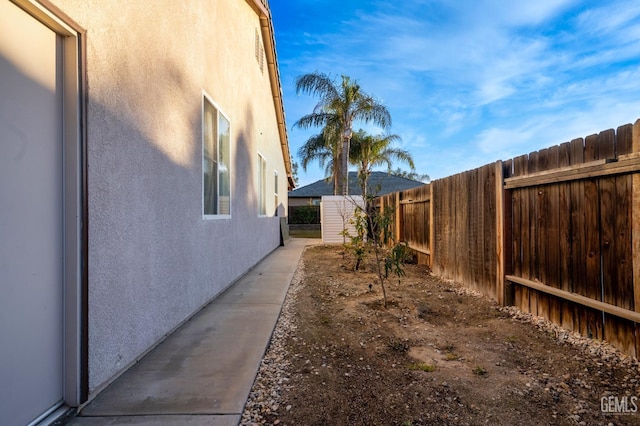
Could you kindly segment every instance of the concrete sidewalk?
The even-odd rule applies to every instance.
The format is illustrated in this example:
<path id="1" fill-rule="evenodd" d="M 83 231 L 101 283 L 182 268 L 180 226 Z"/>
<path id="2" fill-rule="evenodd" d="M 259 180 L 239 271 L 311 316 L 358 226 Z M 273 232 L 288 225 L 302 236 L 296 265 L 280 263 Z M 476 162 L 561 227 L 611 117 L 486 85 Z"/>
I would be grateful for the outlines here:
<path id="1" fill-rule="evenodd" d="M 76 426 L 93 425 L 207 425 L 234 426 L 239 424 L 242 412 L 273 331 L 289 286 L 305 245 L 314 240 L 292 239 L 264 259 L 236 283 L 182 326 L 102 392 L 74 418 L 67 424 Z"/>

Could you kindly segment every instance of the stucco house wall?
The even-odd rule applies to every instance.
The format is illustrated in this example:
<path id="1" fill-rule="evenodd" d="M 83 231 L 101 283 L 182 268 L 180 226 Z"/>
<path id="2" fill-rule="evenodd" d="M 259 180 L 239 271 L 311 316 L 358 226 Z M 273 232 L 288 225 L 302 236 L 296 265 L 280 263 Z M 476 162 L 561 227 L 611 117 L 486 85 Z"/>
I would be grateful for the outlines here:
<path id="1" fill-rule="evenodd" d="M 94 394 L 185 320 L 279 245 L 279 217 L 275 217 L 274 180 L 277 175 L 282 213 L 287 211 L 287 171 L 278 126 L 267 64 L 256 58 L 256 35 L 263 44 L 260 17 L 251 1 L 239 0 L 140 1 L 120 0 L 52 0 L 50 2 L 86 30 L 88 208 L 89 228 L 88 259 L 88 329 L 89 391 Z M 203 218 L 202 111 L 205 92 L 230 122 L 231 134 L 231 218 Z M 258 153 L 267 160 L 267 217 L 258 216 Z"/>

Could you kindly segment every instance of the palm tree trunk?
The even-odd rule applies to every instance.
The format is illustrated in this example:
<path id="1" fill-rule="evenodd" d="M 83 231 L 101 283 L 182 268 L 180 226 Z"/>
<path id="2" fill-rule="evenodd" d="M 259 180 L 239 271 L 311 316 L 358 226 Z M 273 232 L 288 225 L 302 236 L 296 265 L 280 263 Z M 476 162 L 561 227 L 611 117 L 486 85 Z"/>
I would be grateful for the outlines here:
<path id="1" fill-rule="evenodd" d="M 366 203 L 368 199 L 368 187 L 367 183 L 368 179 L 368 174 L 365 174 L 364 176 L 364 180 L 362 188 L 362 196 Z"/>
<path id="2" fill-rule="evenodd" d="M 342 150 L 340 158 L 340 175 L 341 183 L 339 195 L 348 195 L 348 164 L 349 146 L 350 138 L 344 136 L 343 141 Z"/>
<path id="3" fill-rule="evenodd" d="M 337 154 L 334 159 L 333 174 L 333 195 L 340 195 L 342 186 L 342 178 L 341 167 L 342 169 L 341 160 L 341 152 L 338 150 Z"/>

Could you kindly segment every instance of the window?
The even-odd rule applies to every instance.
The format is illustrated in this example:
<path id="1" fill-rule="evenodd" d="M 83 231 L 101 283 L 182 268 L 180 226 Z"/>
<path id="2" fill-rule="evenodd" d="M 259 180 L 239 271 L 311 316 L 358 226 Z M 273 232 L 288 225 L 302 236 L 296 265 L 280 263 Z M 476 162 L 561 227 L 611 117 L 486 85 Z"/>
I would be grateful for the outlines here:
<path id="1" fill-rule="evenodd" d="M 259 206 L 258 213 L 261 216 L 266 216 L 266 160 L 262 155 L 258 154 L 258 202 Z"/>
<path id="2" fill-rule="evenodd" d="M 203 215 L 208 216 L 230 216 L 231 212 L 230 175 L 230 123 L 220 112 L 206 96 L 204 96 L 203 105 Z"/>
<path id="3" fill-rule="evenodd" d="M 274 216 L 278 216 L 279 205 L 278 200 L 278 175 L 277 171 L 274 171 L 274 187 L 275 201 L 274 205 L 275 207 L 275 211 Z"/>

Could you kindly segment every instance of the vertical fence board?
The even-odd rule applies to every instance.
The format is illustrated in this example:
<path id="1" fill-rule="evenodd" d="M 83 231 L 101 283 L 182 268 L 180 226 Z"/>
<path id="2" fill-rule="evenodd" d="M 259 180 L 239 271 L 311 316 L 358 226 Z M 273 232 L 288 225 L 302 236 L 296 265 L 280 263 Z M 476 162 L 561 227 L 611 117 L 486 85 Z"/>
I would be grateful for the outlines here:
<path id="1" fill-rule="evenodd" d="M 479 180 L 483 186 L 483 190 L 481 194 L 482 204 L 481 208 L 484 212 L 483 222 L 479 237 L 483 244 L 482 282 L 487 289 L 488 294 L 495 298 L 495 280 L 494 276 L 495 268 L 495 246 L 494 248 L 495 238 L 489 237 L 495 234 L 495 202 L 494 198 L 495 192 L 492 178 L 495 170 L 493 167 L 485 166 L 479 169 Z"/>
<path id="2" fill-rule="evenodd" d="M 521 222 L 520 235 L 520 241 L 522 242 L 520 255 L 521 269 L 521 276 L 527 279 L 535 279 L 531 275 L 531 238 L 531 199 L 530 194 L 531 188 L 521 188 L 516 190 L 520 197 Z M 525 312 L 531 312 L 530 307 L 530 293 L 529 289 L 523 286 L 519 286 L 516 290 L 516 300 L 520 299 L 520 303 L 518 307 Z M 514 175 L 521 176 L 528 173 L 529 161 L 528 156 L 522 156 L 517 158 L 514 167 Z"/>
<path id="3" fill-rule="evenodd" d="M 532 280 L 541 280 L 538 273 L 539 255 L 539 237 L 538 233 L 539 207 L 538 191 L 537 187 L 531 187 L 526 189 L 529 193 L 529 243 L 530 247 L 529 252 L 529 275 Z M 537 301 L 538 291 L 529 289 L 529 309 L 532 314 L 539 315 L 538 308 L 538 299 Z M 538 166 L 539 152 L 533 152 L 529 154 L 528 171 L 529 173 L 538 171 L 537 164 Z"/>
<path id="4" fill-rule="evenodd" d="M 394 202 L 394 212 L 393 216 L 394 228 L 394 234 L 393 236 L 394 240 L 399 241 L 401 237 L 401 214 L 402 214 L 400 202 L 401 192 L 396 193 L 391 195 L 395 195 L 393 202 Z"/>
<path id="5" fill-rule="evenodd" d="M 471 179 L 468 185 L 468 192 L 470 200 L 470 208 L 473 209 L 473 218 L 468 222 L 469 254 L 470 263 L 469 261 L 470 274 L 474 276 L 476 281 L 482 281 L 482 263 L 483 261 L 481 248 L 480 223 L 482 216 L 480 212 L 479 200 L 481 195 L 478 189 L 478 183 L 477 174 L 469 175 Z M 474 283 L 474 288 L 478 288 L 477 283 Z"/>
<path id="6" fill-rule="evenodd" d="M 442 277 L 444 273 L 442 262 L 442 260 L 446 254 L 444 251 L 445 246 L 444 239 L 444 233 L 441 229 L 446 225 L 443 217 L 444 201 L 442 194 L 443 181 L 439 180 L 431 183 L 433 190 L 433 218 L 434 238 L 433 242 L 434 250 L 432 254 L 432 269 L 435 274 Z"/>
<path id="7" fill-rule="evenodd" d="M 461 193 L 464 194 L 458 208 L 466 210 L 466 214 L 461 215 L 461 227 L 462 232 L 461 241 L 461 246 L 458 252 L 459 258 L 459 277 L 458 282 L 468 282 L 472 284 L 472 288 L 478 289 L 478 278 L 470 270 L 471 266 L 469 261 L 472 243 L 471 238 L 472 234 L 470 224 L 475 221 L 471 220 L 473 206 L 470 202 L 470 198 L 471 186 L 468 172 L 460 176 Z"/>
<path id="8" fill-rule="evenodd" d="M 474 183 L 477 193 L 476 202 L 474 208 L 482 212 L 477 219 L 477 225 L 475 228 L 475 237 L 477 241 L 477 249 L 479 253 L 479 264 L 476 271 L 478 278 L 478 282 L 487 283 L 489 279 L 487 275 L 487 263 L 489 260 L 489 243 L 487 225 L 487 220 L 491 220 L 492 217 L 487 197 L 488 197 L 486 185 L 487 178 L 486 173 L 486 168 L 483 167 L 476 170 Z"/>
<path id="9" fill-rule="evenodd" d="M 633 307 L 636 312 L 640 312 L 640 214 L 634 214 L 631 224 L 631 238 L 633 262 Z M 634 174 L 632 179 L 631 200 L 631 205 L 633 212 L 640 212 L 640 174 Z M 640 152 L 640 120 L 637 120 L 633 125 L 631 140 L 631 146 L 632 152 Z M 640 324 L 636 324 L 636 354 L 640 354 Z"/>
<path id="10" fill-rule="evenodd" d="M 585 249 L 586 245 L 584 227 L 585 229 L 585 222 L 584 181 L 574 181 L 570 183 L 571 190 L 570 194 L 571 246 L 572 260 L 571 264 L 572 270 L 572 280 L 573 292 L 582 295 L 586 295 L 586 256 Z M 587 335 L 587 320 L 586 311 L 574 304 L 573 307 L 573 320 L 574 328 L 573 330 L 583 335 Z M 584 141 L 581 137 L 570 142 L 570 165 L 576 165 L 584 162 Z"/>
<path id="11" fill-rule="evenodd" d="M 449 185 L 446 181 L 437 181 L 438 185 L 434 187 L 434 191 L 437 191 L 436 202 L 437 214 L 435 219 L 437 236 L 435 240 L 438 248 L 437 248 L 436 252 L 439 275 L 445 277 L 444 259 L 448 257 L 448 250 L 449 244 L 447 231 L 444 229 L 446 228 L 450 229 L 451 225 L 450 221 L 451 217 L 446 206 L 448 201 L 445 195 Z"/>
<path id="12" fill-rule="evenodd" d="M 633 176 L 629 175 L 615 177 L 616 188 L 615 195 L 615 201 L 618 211 L 615 226 L 616 252 L 614 256 L 618 263 L 614 277 L 616 281 L 616 306 L 631 310 L 635 310 L 634 293 L 632 231 L 633 215 L 632 204 Z M 637 357 L 638 353 L 636 345 L 636 324 L 626 321 L 622 323 L 618 322 L 619 328 L 615 330 L 619 347 L 623 347 L 624 352 Z M 633 149 L 633 128 L 630 124 L 617 128 L 616 147 L 616 155 L 630 154 Z"/>
<path id="13" fill-rule="evenodd" d="M 505 209 L 505 193 L 503 189 L 504 169 L 505 165 L 499 160 L 495 165 L 493 184 L 496 202 L 495 205 L 495 217 L 496 231 L 495 248 L 496 264 L 495 275 L 496 297 L 499 304 L 503 307 L 505 299 L 505 290 L 504 281 L 507 259 L 506 253 L 510 253 L 510 250 L 505 243 L 506 227 L 506 222 L 510 220 L 510 212 Z"/>
<path id="14" fill-rule="evenodd" d="M 485 282 L 484 270 L 485 254 L 485 245 L 484 230 L 485 217 L 487 214 L 484 204 L 484 197 L 485 197 L 483 184 L 482 169 L 477 169 L 472 172 L 467 172 L 470 180 L 470 191 L 473 195 L 473 207 L 477 214 L 470 228 L 473 236 L 476 254 L 474 255 L 475 261 L 473 265 L 473 272 L 476 277 L 475 289 L 479 289 L 478 282 Z"/>
<path id="15" fill-rule="evenodd" d="M 505 258 L 505 264 L 504 275 L 513 274 L 515 265 L 515 249 L 510 243 L 513 239 L 515 223 L 514 222 L 514 212 L 515 204 L 513 198 L 513 191 L 503 190 L 503 196 L 505 211 L 505 224 L 503 242 L 503 250 Z M 503 277 L 505 292 L 505 297 L 504 304 L 510 306 L 515 304 L 514 293 L 514 286 Z M 514 160 L 508 160 L 504 162 L 503 173 L 503 177 L 502 181 L 498 182 L 501 187 L 504 187 L 504 179 L 513 176 Z"/>
<path id="16" fill-rule="evenodd" d="M 632 177 L 631 202 L 632 208 L 631 234 L 632 246 L 632 262 L 633 290 L 634 310 L 640 313 L 640 217 L 636 216 L 636 212 L 640 212 L 640 174 L 634 174 Z M 632 153 L 640 152 L 640 119 L 633 124 L 632 131 Z M 635 337 L 636 335 L 636 354 L 640 354 L 640 324 L 636 324 Z"/>
<path id="17" fill-rule="evenodd" d="M 506 218 L 506 229 L 504 243 L 504 250 L 510 252 L 506 266 L 505 274 L 513 274 L 517 276 L 522 276 L 522 260 L 521 256 L 522 238 L 521 227 L 522 217 L 522 205 L 520 199 L 520 191 L 513 190 L 505 190 L 505 205 L 509 213 Z M 523 286 L 516 286 L 506 280 L 505 285 L 506 290 L 505 299 L 505 304 L 519 307 L 522 302 L 518 288 Z M 515 176 L 517 158 L 506 162 L 504 176 L 506 178 Z"/>
<path id="18" fill-rule="evenodd" d="M 632 226 L 633 215 L 632 204 L 633 176 L 629 175 L 616 176 L 615 203 L 618 209 L 615 226 L 616 232 L 616 251 L 615 258 L 619 260 L 615 278 L 618 285 L 616 305 L 632 311 L 635 307 L 633 293 L 633 277 Z M 632 150 L 632 125 L 627 125 L 617 128 L 616 147 L 616 155 L 630 154 Z"/>
<path id="19" fill-rule="evenodd" d="M 630 310 L 634 310 L 633 281 L 632 224 L 633 217 L 632 200 L 633 179 L 632 175 L 615 176 L 615 192 L 614 203 L 617 209 L 615 224 L 615 252 L 613 259 L 618 263 L 613 265 L 613 278 L 616 284 L 615 293 L 615 305 Z M 632 153 L 632 125 L 618 127 L 616 139 L 616 155 L 623 155 Z"/>
<path id="20" fill-rule="evenodd" d="M 435 241 L 435 230 L 434 207 L 435 202 L 434 199 L 434 189 L 433 185 L 429 185 L 429 197 L 430 201 L 429 206 L 429 239 L 428 237 L 429 244 L 430 254 L 431 252 L 430 258 L 430 262 L 429 266 L 433 271 L 433 264 Z"/>
<path id="21" fill-rule="evenodd" d="M 539 260 L 537 274 L 539 280 L 549 286 L 553 278 L 550 274 L 550 265 L 551 261 L 550 254 L 551 247 L 554 242 L 549 239 L 551 212 L 551 190 L 554 185 L 544 185 L 538 187 L 538 219 L 537 223 L 538 243 L 537 247 Z M 538 292 L 538 315 L 550 320 L 551 296 L 542 292 Z M 539 152 L 537 171 L 549 170 L 550 166 L 551 147 L 540 151 Z"/>
<path id="22" fill-rule="evenodd" d="M 497 213 L 498 203 L 496 187 L 496 180 L 498 175 L 502 175 L 501 170 L 497 166 L 489 165 L 486 168 L 489 178 L 487 182 L 487 192 L 489 199 L 490 211 L 491 213 L 485 222 L 488 228 L 488 232 L 487 236 L 490 246 L 490 250 L 488 253 L 489 258 L 486 266 L 489 274 L 488 279 L 494 293 L 494 299 L 498 300 L 497 276 L 496 275 L 497 270 L 494 265 L 498 262 L 498 257 L 497 238 L 491 238 L 491 234 L 498 236 L 499 231 L 498 228 Z M 500 213 L 501 217 L 503 213 L 501 209 Z M 499 237 L 501 240 L 501 232 Z"/>
<path id="23" fill-rule="evenodd" d="M 449 216 L 448 223 L 448 229 L 446 232 L 446 256 L 443 260 L 443 264 L 445 265 L 445 277 L 448 279 L 455 279 L 456 251 L 455 229 L 456 225 L 455 204 L 455 191 L 457 190 L 454 179 L 449 179 L 446 186 L 447 192 L 443 195 L 447 208 L 447 215 Z"/>
<path id="24" fill-rule="evenodd" d="M 587 256 L 585 260 L 587 271 L 586 292 L 585 296 L 595 300 L 601 300 L 600 261 L 599 214 L 599 196 L 598 179 L 589 179 L 584 182 L 585 188 L 585 231 L 586 252 Z M 587 311 L 587 336 L 599 339 L 603 339 L 603 323 L 602 314 L 591 309 Z M 585 162 L 593 161 L 599 159 L 598 139 L 598 135 L 592 135 L 585 138 Z"/>
<path id="25" fill-rule="evenodd" d="M 438 219 L 441 226 L 439 227 L 442 241 L 441 251 L 439 252 L 442 275 L 445 279 L 451 279 L 451 271 L 445 266 L 449 266 L 444 262 L 451 262 L 452 258 L 450 251 L 452 248 L 450 237 L 455 218 L 454 218 L 450 208 L 451 204 L 451 199 L 450 195 L 452 189 L 451 180 L 443 180 L 439 194 L 441 198 L 442 206 L 440 210 L 440 214 Z"/>
<path id="26" fill-rule="evenodd" d="M 612 176 L 599 179 L 600 242 L 601 255 L 602 301 L 616 306 L 616 286 L 617 272 L 616 246 L 620 244 L 616 239 L 616 219 L 618 212 L 616 201 L 616 178 Z M 616 156 L 615 133 L 612 129 L 598 133 L 598 154 L 600 158 L 612 159 Z M 624 324 L 612 315 L 603 314 L 603 330 L 604 338 L 610 342 L 618 345 L 622 344 L 618 331 L 620 327 L 624 328 Z"/>
<path id="27" fill-rule="evenodd" d="M 465 280 L 464 272 L 462 265 L 468 258 L 464 241 L 467 234 L 466 227 L 466 222 L 465 218 L 469 211 L 463 212 L 464 207 L 463 206 L 467 200 L 465 200 L 466 189 L 463 184 L 463 175 L 457 175 L 454 182 L 455 188 L 455 197 L 453 197 L 454 205 L 452 209 L 456 218 L 456 222 L 454 232 L 454 256 L 455 274 L 453 278 L 456 282 L 464 282 Z"/>
<path id="28" fill-rule="evenodd" d="M 572 236 L 571 223 L 571 183 L 560 183 L 558 190 L 558 200 L 559 252 L 558 256 L 560 262 L 559 269 L 559 288 L 565 291 L 573 292 L 572 271 L 572 259 L 573 257 L 571 241 Z M 574 330 L 573 315 L 573 306 L 570 302 L 564 301 L 560 301 L 558 308 L 560 312 L 560 324 L 565 328 L 569 330 Z M 565 167 L 570 165 L 571 157 L 571 144 L 568 142 L 560 145 L 558 155 L 558 167 Z"/>
<path id="29" fill-rule="evenodd" d="M 518 189 L 514 189 L 510 191 L 510 200 L 512 207 L 512 235 L 511 239 L 512 247 L 512 273 L 517 276 L 522 276 L 522 255 L 521 251 L 522 247 L 522 231 L 523 227 L 522 222 L 522 191 Z M 513 169 L 512 176 L 517 176 L 522 167 L 521 166 L 523 159 L 522 155 L 513 159 L 512 165 Z M 515 299 L 518 298 L 515 294 L 520 292 L 516 290 L 514 293 L 514 300 L 515 306 L 519 306 Z"/>
<path id="30" fill-rule="evenodd" d="M 545 229 L 547 249 L 547 253 L 545 267 L 547 269 L 546 276 L 546 284 L 555 288 L 561 288 L 561 259 L 560 255 L 561 251 L 560 218 L 560 188 L 561 184 L 548 185 L 547 195 L 547 203 L 545 207 L 545 212 L 547 215 L 547 228 Z M 549 299 L 549 319 L 556 324 L 561 324 L 562 318 L 562 302 L 559 298 L 550 296 Z M 554 169 L 559 167 L 559 146 L 554 146 L 548 149 L 548 156 L 547 169 Z"/>
<path id="31" fill-rule="evenodd" d="M 604 177 L 599 180 L 600 237 L 600 244 L 602 263 L 602 301 L 616 305 L 616 293 L 614 276 L 617 275 L 616 271 L 618 260 L 615 258 L 617 241 L 615 236 L 616 232 L 615 228 L 616 218 L 618 211 L 615 196 L 616 186 L 615 177 Z M 599 133 L 598 138 L 599 154 L 600 158 L 614 158 L 615 154 L 615 131 L 609 130 Z"/>
<path id="32" fill-rule="evenodd" d="M 424 210 L 423 214 L 425 219 L 425 229 L 424 242 L 423 244 L 426 251 L 432 252 L 432 240 L 433 236 L 432 219 L 432 214 L 431 205 L 432 207 L 431 193 L 432 187 L 428 187 L 426 192 L 429 202 L 425 203 L 423 208 Z"/>

